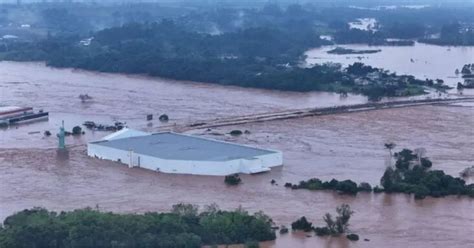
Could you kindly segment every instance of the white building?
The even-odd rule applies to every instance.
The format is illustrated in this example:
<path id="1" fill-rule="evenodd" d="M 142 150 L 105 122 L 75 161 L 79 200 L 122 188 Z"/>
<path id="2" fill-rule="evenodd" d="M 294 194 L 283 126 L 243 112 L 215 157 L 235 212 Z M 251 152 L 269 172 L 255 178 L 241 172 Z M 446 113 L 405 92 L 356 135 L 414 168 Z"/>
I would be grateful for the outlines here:
<path id="1" fill-rule="evenodd" d="M 199 175 L 227 175 L 237 173 L 242 173 L 251 174 L 269 171 L 271 167 L 279 166 L 283 164 L 282 153 L 278 151 L 261 149 L 253 147 L 187 135 L 168 132 L 152 134 L 129 129 L 124 129 L 116 133 L 110 135 L 99 141 L 89 143 L 87 150 L 88 155 L 96 158 L 115 161 L 126 164 L 130 167 L 139 167 L 166 173 L 192 174 Z"/>

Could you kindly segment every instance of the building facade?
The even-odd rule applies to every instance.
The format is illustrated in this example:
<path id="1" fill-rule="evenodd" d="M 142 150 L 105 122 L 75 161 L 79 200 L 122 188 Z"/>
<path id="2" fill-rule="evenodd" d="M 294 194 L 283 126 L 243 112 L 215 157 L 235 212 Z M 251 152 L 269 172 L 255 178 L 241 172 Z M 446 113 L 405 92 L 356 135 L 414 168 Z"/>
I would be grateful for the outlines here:
<path id="1" fill-rule="evenodd" d="M 88 155 L 96 158 L 114 161 L 126 164 L 130 167 L 139 167 L 159 172 L 168 173 L 223 176 L 237 173 L 254 174 L 268 171 L 273 167 L 283 165 L 282 153 L 278 151 L 263 149 L 188 135 L 173 133 L 170 132 L 151 134 L 129 129 L 125 129 L 110 135 L 99 141 L 89 143 L 87 150 Z"/>

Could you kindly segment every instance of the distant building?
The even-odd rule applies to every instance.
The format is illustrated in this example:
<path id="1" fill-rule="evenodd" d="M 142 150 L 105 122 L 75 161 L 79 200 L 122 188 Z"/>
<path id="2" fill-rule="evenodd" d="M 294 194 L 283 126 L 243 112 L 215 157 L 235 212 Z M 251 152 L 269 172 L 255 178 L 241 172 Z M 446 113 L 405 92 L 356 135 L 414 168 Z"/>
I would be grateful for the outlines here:
<path id="1" fill-rule="evenodd" d="M 8 35 L 3 35 L 1 38 L 5 40 L 10 40 L 17 39 L 20 37 L 13 35 L 6 34 Z"/>
<path id="2" fill-rule="evenodd" d="M 279 166 L 283 164 L 281 152 L 272 150 L 261 149 L 253 147 L 187 135 L 168 132 L 151 134 L 139 131 L 128 129 L 124 129 L 120 131 L 110 135 L 99 141 L 89 143 L 87 150 L 88 155 L 96 158 L 115 161 L 126 164 L 130 167 L 140 167 L 160 172 L 169 173 L 222 176 L 237 173 L 242 173 L 251 174 L 269 171 L 271 167 Z"/>
<path id="3" fill-rule="evenodd" d="M 94 38 L 95 37 L 89 37 L 91 38 L 87 38 L 80 41 L 80 44 L 84 46 L 88 46 L 91 45 L 92 41 Z"/>

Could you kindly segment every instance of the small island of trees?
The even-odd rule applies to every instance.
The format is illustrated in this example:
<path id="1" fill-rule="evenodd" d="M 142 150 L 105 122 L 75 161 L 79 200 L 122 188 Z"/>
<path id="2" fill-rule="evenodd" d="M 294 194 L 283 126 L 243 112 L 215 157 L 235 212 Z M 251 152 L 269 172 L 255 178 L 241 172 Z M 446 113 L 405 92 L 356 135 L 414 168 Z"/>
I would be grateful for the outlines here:
<path id="1" fill-rule="evenodd" d="M 22 211 L 6 218 L 3 225 L 0 229 L 0 248 L 59 247 L 63 248 L 74 247 L 97 247 L 110 248 L 115 247 L 144 248 L 148 247 L 158 248 L 162 247 L 171 248 L 199 248 L 205 245 L 228 244 L 254 244 L 260 241 L 274 240 L 276 238 L 271 219 L 267 216 L 260 212 L 251 214 L 241 209 L 233 211 L 223 211 L 214 206 L 207 207 L 204 211 L 199 212 L 196 206 L 185 204 L 174 205 L 171 213 L 120 214 L 101 212 L 91 208 L 58 213 L 39 208 Z"/>
<path id="2" fill-rule="evenodd" d="M 338 236 L 348 232 L 349 230 L 349 221 L 351 217 L 354 213 L 348 204 L 343 204 L 336 208 L 337 217 L 333 217 L 330 213 L 326 213 L 323 218 L 326 225 L 321 227 L 315 227 L 312 223 L 307 220 L 305 216 L 302 217 L 291 224 L 293 230 L 298 230 L 306 232 L 314 231 L 317 236 L 326 236 L 330 235 L 334 236 Z M 359 239 L 358 234 L 348 234 L 347 238 L 355 241 Z"/>
<path id="3" fill-rule="evenodd" d="M 392 154 L 392 150 L 396 145 L 391 143 L 384 145 L 396 160 L 395 164 L 387 167 L 380 181 L 382 187 L 376 186 L 372 188 L 370 184 L 363 182 L 358 185 L 353 180 L 346 180 L 340 181 L 333 179 L 329 181 L 325 181 L 315 178 L 299 182 L 299 184 L 286 183 L 285 187 L 293 189 L 324 190 L 333 190 L 342 194 L 357 195 L 358 192 L 391 193 L 401 193 L 414 194 L 415 199 L 422 199 L 427 196 L 438 197 L 454 195 L 474 197 L 474 184 L 468 184 L 461 178 L 448 175 L 443 171 L 439 170 L 431 170 L 433 163 L 418 150 L 403 149 L 399 152 Z"/>

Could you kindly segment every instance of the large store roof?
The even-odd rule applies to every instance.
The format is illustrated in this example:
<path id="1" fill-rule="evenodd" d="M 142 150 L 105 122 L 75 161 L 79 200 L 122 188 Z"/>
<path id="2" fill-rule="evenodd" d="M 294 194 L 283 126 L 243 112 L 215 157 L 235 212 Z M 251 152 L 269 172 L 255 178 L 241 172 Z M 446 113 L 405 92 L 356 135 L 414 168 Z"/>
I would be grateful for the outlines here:
<path id="1" fill-rule="evenodd" d="M 251 159 L 263 155 L 275 153 L 277 151 L 266 150 L 262 149 L 203 138 L 175 133 L 166 132 L 164 133 L 159 133 L 143 136 L 120 138 L 122 139 L 103 140 L 92 143 L 94 144 L 127 151 L 133 151 L 134 153 L 156 157 L 169 160 L 185 160 L 208 161 L 223 161 L 239 159 Z"/>

